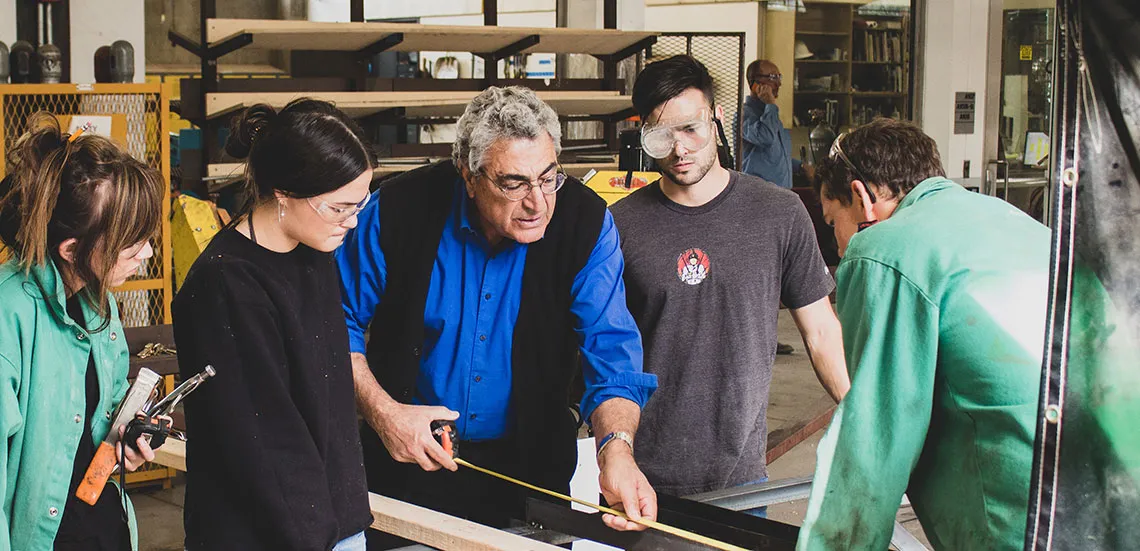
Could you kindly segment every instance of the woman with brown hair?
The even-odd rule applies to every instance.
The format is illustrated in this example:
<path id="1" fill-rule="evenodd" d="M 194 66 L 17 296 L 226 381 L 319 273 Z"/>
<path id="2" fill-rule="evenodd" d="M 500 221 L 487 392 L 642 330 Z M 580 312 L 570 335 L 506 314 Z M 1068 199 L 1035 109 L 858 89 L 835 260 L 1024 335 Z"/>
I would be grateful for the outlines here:
<path id="1" fill-rule="evenodd" d="M 0 186 L 0 236 L 10 258 L 0 266 L 0 439 L 0 495 L 4 498 L 0 522 L 0 549 L 118 551 L 138 548 L 132 508 L 115 484 L 109 483 L 93 507 L 74 497 L 97 446 L 109 429 L 111 413 L 127 391 L 128 351 L 116 303 L 109 290 L 123 283 L 153 252 L 150 243 L 160 224 L 163 183 L 160 175 L 100 136 L 62 133 L 55 118 L 45 113 L 32 116 L 29 132 L 19 139 L 8 155 L 8 174 Z M 129 447 L 120 451 L 125 468 L 132 471 L 154 455 L 144 439 L 139 439 L 139 453 Z"/>

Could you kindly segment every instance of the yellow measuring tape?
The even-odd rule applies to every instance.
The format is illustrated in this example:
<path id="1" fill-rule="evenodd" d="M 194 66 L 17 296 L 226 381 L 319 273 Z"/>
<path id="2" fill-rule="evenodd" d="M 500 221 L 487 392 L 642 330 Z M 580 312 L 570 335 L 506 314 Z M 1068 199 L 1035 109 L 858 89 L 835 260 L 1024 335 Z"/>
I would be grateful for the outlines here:
<path id="1" fill-rule="evenodd" d="M 575 503 L 637 523 L 688 540 L 726 551 L 747 551 L 746 549 L 688 531 L 644 518 L 638 519 L 633 519 L 618 510 L 592 503 L 548 490 L 470 463 L 464 459 L 454 458 L 457 464 L 553 497 Z"/>

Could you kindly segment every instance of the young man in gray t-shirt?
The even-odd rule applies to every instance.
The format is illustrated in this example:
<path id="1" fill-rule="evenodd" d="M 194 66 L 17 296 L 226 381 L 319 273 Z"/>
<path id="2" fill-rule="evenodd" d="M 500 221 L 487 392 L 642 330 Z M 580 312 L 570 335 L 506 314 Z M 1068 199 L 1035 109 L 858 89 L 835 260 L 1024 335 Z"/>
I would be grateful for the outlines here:
<path id="1" fill-rule="evenodd" d="M 765 480 L 766 414 L 776 343 L 778 310 L 781 301 L 790 309 L 804 340 L 820 381 L 837 402 L 849 388 L 839 325 L 828 298 L 834 284 L 820 254 L 811 220 L 797 195 L 760 179 L 723 168 L 717 158 L 711 78 L 706 68 L 689 56 L 676 56 L 647 66 L 637 79 L 632 100 L 644 123 L 642 148 L 656 160 L 663 178 L 617 203 L 611 208 L 622 239 L 628 305 L 644 337 L 645 371 L 657 374 L 659 388 L 644 409 L 634 451 L 637 460 L 657 492 L 685 495 Z"/>

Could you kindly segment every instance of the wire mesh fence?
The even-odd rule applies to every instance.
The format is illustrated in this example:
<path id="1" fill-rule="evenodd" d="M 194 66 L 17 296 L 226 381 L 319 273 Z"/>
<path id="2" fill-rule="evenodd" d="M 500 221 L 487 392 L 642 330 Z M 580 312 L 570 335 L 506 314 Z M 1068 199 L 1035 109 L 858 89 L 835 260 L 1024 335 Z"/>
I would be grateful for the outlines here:
<path id="1" fill-rule="evenodd" d="M 690 55 L 706 66 L 714 80 L 714 102 L 724 110 L 723 127 L 730 146 L 734 153 L 734 157 L 739 161 L 738 118 L 743 101 L 744 41 L 744 33 L 667 33 L 659 36 L 657 41 L 650 50 L 645 62 L 650 63 L 676 55 Z"/>
<path id="2" fill-rule="evenodd" d="M 118 304 L 123 325 L 129 327 L 169 323 L 170 286 L 169 279 L 169 176 L 166 125 L 166 101 L 160 85 L 60 85 L 0 85 L 0 176 L 6 173 L 5 163 L 7 152 L 28 129 L 28 120 L 35 112 L 46 111 L 63 120 L 76 115 L 96 115 L 111 116 L 111 136 L 132 156 L 163 174 L 163 181 L 167 183 L 163 209 L 162 231 L 151 240 L 155 255 L 144 263 L 130 280 L 114 293 Z M 10 254 L 0 248 L 0 261 Z M 126 125 L 122 131 L 117 125 Z"/>

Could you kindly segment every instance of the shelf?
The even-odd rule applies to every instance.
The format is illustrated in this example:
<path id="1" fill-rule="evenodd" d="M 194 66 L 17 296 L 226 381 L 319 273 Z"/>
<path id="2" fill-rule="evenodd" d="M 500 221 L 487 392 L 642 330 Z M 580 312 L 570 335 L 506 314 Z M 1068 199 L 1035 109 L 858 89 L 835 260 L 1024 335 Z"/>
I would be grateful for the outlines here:
<path id="1" fill-rule="evenodd" d="M 218 75 L 287 75 L 286 71 L 268 64 L 228 64 L 218 63 Z M 201 71 L 201 65 L 197 63 L 191 64 L 146 64 L 146 75 L 199 75 Z"/>
<path id="2" fill-rule="evenodd" d="M 404 172 L 427 165 L 430 160 L 425 158 L 405 159 L 396 159 L 381 159 L 379 163 L 374 169 L 374 177 L 380 177 Z M 211 179 L 221 182 L 228 182 L 244 177 L 245 163 L 213 163 L 208 165 L 208 175 Z M 616 159 L 610 161 L 561 163 L 560 165 L 568 174 L 580 178 L 590 170 L 617 170 L 618 166 Z"/>
<path id="3" fill-rule="evenodd" d="M 798 30 L 794 32 L 796 35 L 811 36 L 826 36 L 845 37 L 851 35 L 851 32 L 837 31 L 812 31 Z"/>
<path id="4" fill-rule="evenodd" d="M 307 97 L 331 102 L 351 117 L 361 117 L 396 108 L 404 108 L 406 117 L 453 117 L 461 115 L 469 102 L 481 92 L 474 91 L 450 91 L 445 92 L 239 92 L 206 94 L 206 118 L 212 118 L 243 109 L 258 103 L 266 103 L 276 108 L 281 108 L 294 99 Z M 581 115 L 613 115 L 632 108 L 631 96 L 621 96 L 617 91 L 548 91 L 535 93 L 561 116 Z"/>
<path id="5" fill-rule="evenodd" d="M 402 23 L 345 23 L 286 20 L 208 19 L 207 24 L 207 42 L 213 47 L 248 34 L 252 40 L 249 47 L 283 50 L 363 51 L 387 40 L 393 42 L 385 51 L 457 51 L 481 53 L 495 53 L 510 50 L 511 54 L 526 53 L 574 53 L 604 56 L 623 53 L 657 36 L 657 32 L 604 29 L 588 29 L 429 25 Z"/>
<path id="6" fill-rule="evenodd" d="M 848 62 L 845 60 L 824 60 L 804 59 L 802 60 L 796 60 L 795 63 L 800 64 L 802 63 L 807 64 L 817 64 L 821 65 L 834 64 L 845 64 Z"/>
<path id="7" fill-rule="evenodd" d="M 901 66 L 905 64 L 901 62 L 889 62 L 867 61 L 853 61 L 852 63 L 856 65 L 864 65 L 887 66 Z"/>
<path id="8" fill-rule="evenodd" d="M 869 98 L 882 97 L 886 98 L 895 97 L 904 97 L 908 95 L 903 92 L 852 92 L 851 94 L 855 97 L 871 97 Z"/>
<path id="9" fill-rule="evenodd" d="M 793 94 L 798 95 L 813 95 L 836 96 L 846 96 L 851 94 L 850 92 L 836 91 L 813 91 L 809 90 L 807 91 L 793 91 Z"/>

